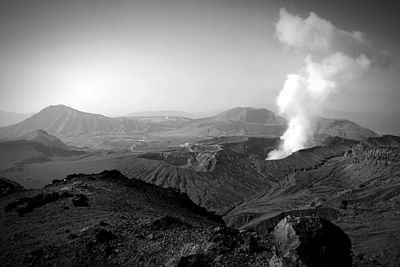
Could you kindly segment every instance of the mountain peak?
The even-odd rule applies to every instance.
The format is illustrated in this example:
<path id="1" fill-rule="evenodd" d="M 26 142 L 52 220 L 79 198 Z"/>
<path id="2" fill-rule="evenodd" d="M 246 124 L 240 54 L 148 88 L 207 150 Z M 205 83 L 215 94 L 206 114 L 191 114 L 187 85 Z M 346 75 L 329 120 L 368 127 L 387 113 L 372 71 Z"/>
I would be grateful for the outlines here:
<path id="1" fill-rule="evenodd" d="M 47 107 L 42 109 L 39 113 L 41 112 L 56 111 L 61 111 L 78 112 L 82 112 L 66 105 L 62 104 L 57 104 L 59 105 L 51 105 Z"/>
<path id="2" fill-rule="evenodd" d="M 275 113 L 269 110 L 264 108 L 242 107 L 236 107 L 223 112 L 217 115 L 217 117 L 235 120 L 242 120 L 247 122 L 262 123 L 267 123 L 280 124 L 284 123 L 283 119 L 275 115 Z"/>
<path id="3" fill-rule="evenodd" d="M 59 137 L 66 136 L 76 136 L 89 133 L 110 132 L 116 129 L 118 130 L 124 126 L 121 122 L 102 115 L 83 112 L 64 105 L 53 105 L 45 108 L 31 117 L 17 124 L 0 129 L 0 135 L 4 138 L 13 138 L 22 136 L 41 128 L 51 135 Z"/>

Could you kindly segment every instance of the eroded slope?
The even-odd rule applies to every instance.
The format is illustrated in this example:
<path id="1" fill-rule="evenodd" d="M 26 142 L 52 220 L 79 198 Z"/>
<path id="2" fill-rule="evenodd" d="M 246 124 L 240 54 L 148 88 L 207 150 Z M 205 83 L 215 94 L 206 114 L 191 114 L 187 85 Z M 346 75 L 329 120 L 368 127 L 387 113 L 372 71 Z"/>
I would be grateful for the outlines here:
<path id="1" fill-rule="evenodd" d="M 247 232 L 241 232 L 225 227 L 221 218 L 194 204 L 186 196 L 174 190 L 161 188 L 138 180 L 126 178 L 117 171 L 105 171 L 99 174 L 87 175 L 70 175 L 63 181 L 57 181 L 41 190 L 31 190 L 12 194 L 0 200 L 0 221 L 2 232 L 0 239 L 0 265 L 5 266 L 178 266 L 186 266 L 191 262 L 208 266 L 265 266 L 272 256 L 270 238 Z"/>
<path id="2" fill-rule="evenodd" d="M 264 173 L 266 177 L 270 176 L 274 182 L 270 188 L 237 206 L 226 215 L 225 219 L 230 225 L 247 229 L 253 229 L 259 232 L 268 232 L 283 217 L 288 214 L 297 215 L 309 215 L 313 214 L 333 220 L 349 234 L 352 240 L 355 252 L 372 255 L 383 264 L 394 265 L 398 264 L 400 253 L 400 197 L 400 138 L 393 136 L 369 138 L 360 143 L 338 139 L 329 141 L 327 145 L 298 152 L 283 160 L 259 162 L 259 170 Z"/>

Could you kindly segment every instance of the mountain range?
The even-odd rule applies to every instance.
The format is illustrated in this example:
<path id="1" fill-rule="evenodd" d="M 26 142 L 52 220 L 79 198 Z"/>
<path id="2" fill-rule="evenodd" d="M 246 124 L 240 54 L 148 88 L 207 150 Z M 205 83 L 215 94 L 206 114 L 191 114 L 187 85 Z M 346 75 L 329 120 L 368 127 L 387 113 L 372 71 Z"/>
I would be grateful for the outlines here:
<path id="1" fill-rule="evenodd" d="M 399 204 L 400 137 L 387 135 L 381 136 L 348 120 L 318 118 L 315 131 L 316 146 L 300 150 L 283 159 L 277 160 L 265 160 L 268 153 L 280 144 L 279 137 L 286 128 L 286 121 L 270 110 L 245 107 L 234 108 L 210 117 L 198 119 L 169 116 L 111 118 L 97 114 L 86 113 L 64 106 L 51 106 L 15 125 L 0 128 L 0 135 L 4 140 L 0 143 L 1 155 L 7 158 L 1 162 L 1 175 L 27 186 L 37 183 L 36 187 L 53 182 L 42 190 L 47 195 L 70 187 L 75 194 L 87 194 L 92 207 L 86 210 L 91 214 L 80 213 L 79 209 L 68 217 L 70 206 L 66 199 L 43 207 L 29 206 L 24 203 L 34 191 L 21 192 L 20 187 L 14 190 L 19 198 L 15 200 L 16 212 L 30 212 L 19 219 L 13 214 L 5 213 L 6 219 L 20 222 L 26 227 L 33 221 L 36 226 L 47 211 L 54 216 L 52 230 L 62 232 L 63 223 L 56 223 L 57 218 L 69 217 L 75 229 L 67 229 L 80 238 L 77 248 L 62 236 L 64 249 L 72 255 L 91 242 L 92 235 L 86 236 L 80 216 L 87 220 L 103 216 L 106 208 L 126 214 L 137 214 L 133 221 L 138 222 L 133 228 L 117 220 L 111 222 L 110 231 L 127 234 L 134 244 L 142 244 L 141 230 L 167 213 L 182 215 L 168 210 L 160 212 L 158 193 L 170 195 L 178 191 L 186 196 L 191 206 L 199 206 L 219 215 L 227 226 L 246 232 L 255 232 L 262 237 L 270 235 L 280 221 L 288 216 L 301 217 L 305 216 L 318 217 L 331 221 L 339 226 L 349 235 L 354 251 L 365 262 L 393 266 L 398 265 L 400 252 L 399 225 L 400 215 Z M 63 151 L 73 154 L 73 149 L 68 145 L 80 142 L 88 147 L 94 139 L 103 150 L 107 144 L 114 144 L 118 151 L 93 150 L 74 158 L 56 153 Z M 146 245 L 156 245 L 167 237 L 169 246 L 178 232 L 173 230 L 164 234 L 146 231 Z M 106 169 L 116 169 L 124 175 L 114 171 L 90 176 L 76 174 L 65 176 L 72 173 L 94 173 Z M 46 254 L 59 251 L 44 246 L 42 253 Z M 89 228 L 96 232 L 98 221 L 94 220 Z M 124 204 L 110 200 L 119 197 L 123 198 Z M 151 254 L 153 250 L 141 247 L 140 251 Z M 20 238 L 16 239 L 29 247 L 25 238 Z M 42 263 L 43 257 L 34 255 L 33 258 Z M 126 144 L 131 148 L 129 153 L 123 150 Z M 179 204 L 172 200 L 172 211 Z M 187 226 L 179 225 L 179 234 Z M 12 234 L 4 242 L 13 242 Z M 176 245 L 180 247 L 185 240 L 180 239 Z M 11 168 L 4 168 L 8 163 L 16 165 Z M 158 259 L 162 261 L 166 256 L 161 253 Z M 121 187 L 121 183 L 129 184 L 129 188 Z M 140 258 L 132 258 L 133 263 L 139 262 Z M 76 259 L 87 260 L 83 254 Z M 17 254 L 11 253 L 13 259 L 19 258 Z M 140 181 L 159 186 L 153 187 Z M 163 144 L 162 150 L 155 144 Z M 193 229 L 196 236 L 202 234 Z M 191 219 L 183 216 L 185 222 Z M 10 231 L 16 230 L 10 226 Z"/>
<path id="2" fill-rule="evenodd" d="M 371 129 L 380 134 L 385 134 L 400 135 L 400 118 L 399 114 L 395 112 L 377 111 L 373 112 L 369 111 L 348 112 L 344 111 L 339 111 L 327 110 L 323 113 L 325 117 L 334 118 L 345 118 L 352 121 L 362 125 L 367 128 Z"/>
<path id="3" fill-rule="evenodd" d="M 156 117 L 124 117 L 112 118 L 97 114 L 87 113 L 62 105 L 48 107 L 19 123 L 10 126 L 0 127 L 0 139 L 11 139 L 18 138 L 35 130 L 42 129 L 71 145 L 86 146 L 91 147 L 90 142 L 97 138 L 100 145 L 109 142 L 112 135 L 112 142 L 123 141 L 128 137 L 137 136 L 139 140 L 146 136 L 151 139 L 164 138 L 179 138 L 186 137 L 192 139 L 226 136 L 259 136 L 278 137 L 286 130 L 286 121 L 269 110 L 244 107 L 233 108 L 211 117 L 196 119 L 174 116 Z M 340 120 L 319 118 L 316 128 L 316 135 L 338 136 L 358 140 L 368 137 L 378 136 L 376 133 L 347 120 Z"/>

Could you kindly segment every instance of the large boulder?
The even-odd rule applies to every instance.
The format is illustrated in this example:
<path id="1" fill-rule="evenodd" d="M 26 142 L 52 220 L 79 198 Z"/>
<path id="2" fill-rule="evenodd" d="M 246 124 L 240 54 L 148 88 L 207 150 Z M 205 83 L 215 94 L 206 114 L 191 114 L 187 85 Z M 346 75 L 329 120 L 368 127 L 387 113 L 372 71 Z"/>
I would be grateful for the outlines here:
<path id="1" fill-rule="evenodd" d="M 72 198 L 72 202 L 75 207 L 85 207 L 89 206 L 88 201 L 88 199 L 86 195 L 82 194 L 78 194 L 78 196 L 77 194 L 73 200 Z"/>
<path id="2" fill-rule="evenodd" d="M 306 266 L 310 267 L 315 266 L 324 267 L 352 266 L 351 240 L 340 228 L 329 221 L 322 218 L 312 216 L 302 217 L 294 217 L 289 215 L 280 221 L 275 228 L 272 234 L 276 244 L 276 251 L 274 256 L 270 262 L 270 266 Z"/>

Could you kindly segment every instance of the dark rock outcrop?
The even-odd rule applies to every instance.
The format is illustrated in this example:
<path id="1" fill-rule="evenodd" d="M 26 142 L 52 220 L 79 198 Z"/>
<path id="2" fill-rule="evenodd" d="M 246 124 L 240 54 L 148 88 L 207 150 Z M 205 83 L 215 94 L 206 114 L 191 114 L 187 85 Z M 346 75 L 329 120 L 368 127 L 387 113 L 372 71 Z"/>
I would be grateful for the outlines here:
<path id="1" fill-rule="evenodd" d="M 23 187 L 19 184 L 15 182 L 10 180 L 3 177 L 0 177 L 0 197 L 2 197 L 15 192 L 22 191 L 23 189 Z"/>
<path id="2" fill-rule="evenodd" d="M 14 210 L 21 216 L 28 213 L 32 212 L 35 209 L 45 205 L 49 203 L 54 202 L 60 199 L 61 198 L 67 198 L 73 195 L 69 194 L 63 194 L 61 195 L 57 192 L 51 192 L 45 194 L 41 193 L 28 197 L 22 197 L 15 201 L 13 201 L 9 203 L 5 206 L 5 211 L 8 212 Z"/>
<path id="3" fill-rule="evenodd" d="M 190 255 L 182 257 L 181 257 L 176 265 L 176 267 L 195 267 L 208 266 L 212 265 L 213 261 L 213 260 L 210 256 L 206 254 L 201 253 L 199 254 Z"/>
<path id="4" fill-rule="evenodd" d="M 104 229 L 99 229 L 96 234 L 96 242 L 99 243 L 103 243 L 112 240 L 117 239 L 117 236 L 113 233 Z"/>
<path id="5" fill-rule="evenodd" d="M 88 197 L 87 199 L 86 195 L 82 194 L 78 194 L 73 200 L 72 198 L 72 202 L 75 207 L 85 207 L 89 206 L 88 201 Z"/>
<path id="6" fill-rule="evenodd" d="M 297 217 L 287 216 L 277 224 L 273 233 L 274 238 L 277 247 L 275 255 L 269 266 L 352 266 L 352 262 L 351 243 L 350 239 L 340 228 L 329 221 L 321 218 L 309 216 L 310 217 Z"/>
<path id="7" fill-rule="evenodd" d="M 164 230 L 174 228 L 189 228 L 192 226 L 189 224 L 184 222 L 179 218 L 178 218 L 171 216 L 167 216 L 169 215 L 165 216 L 152 222 L 151 227 L 152 230 Z"/>

